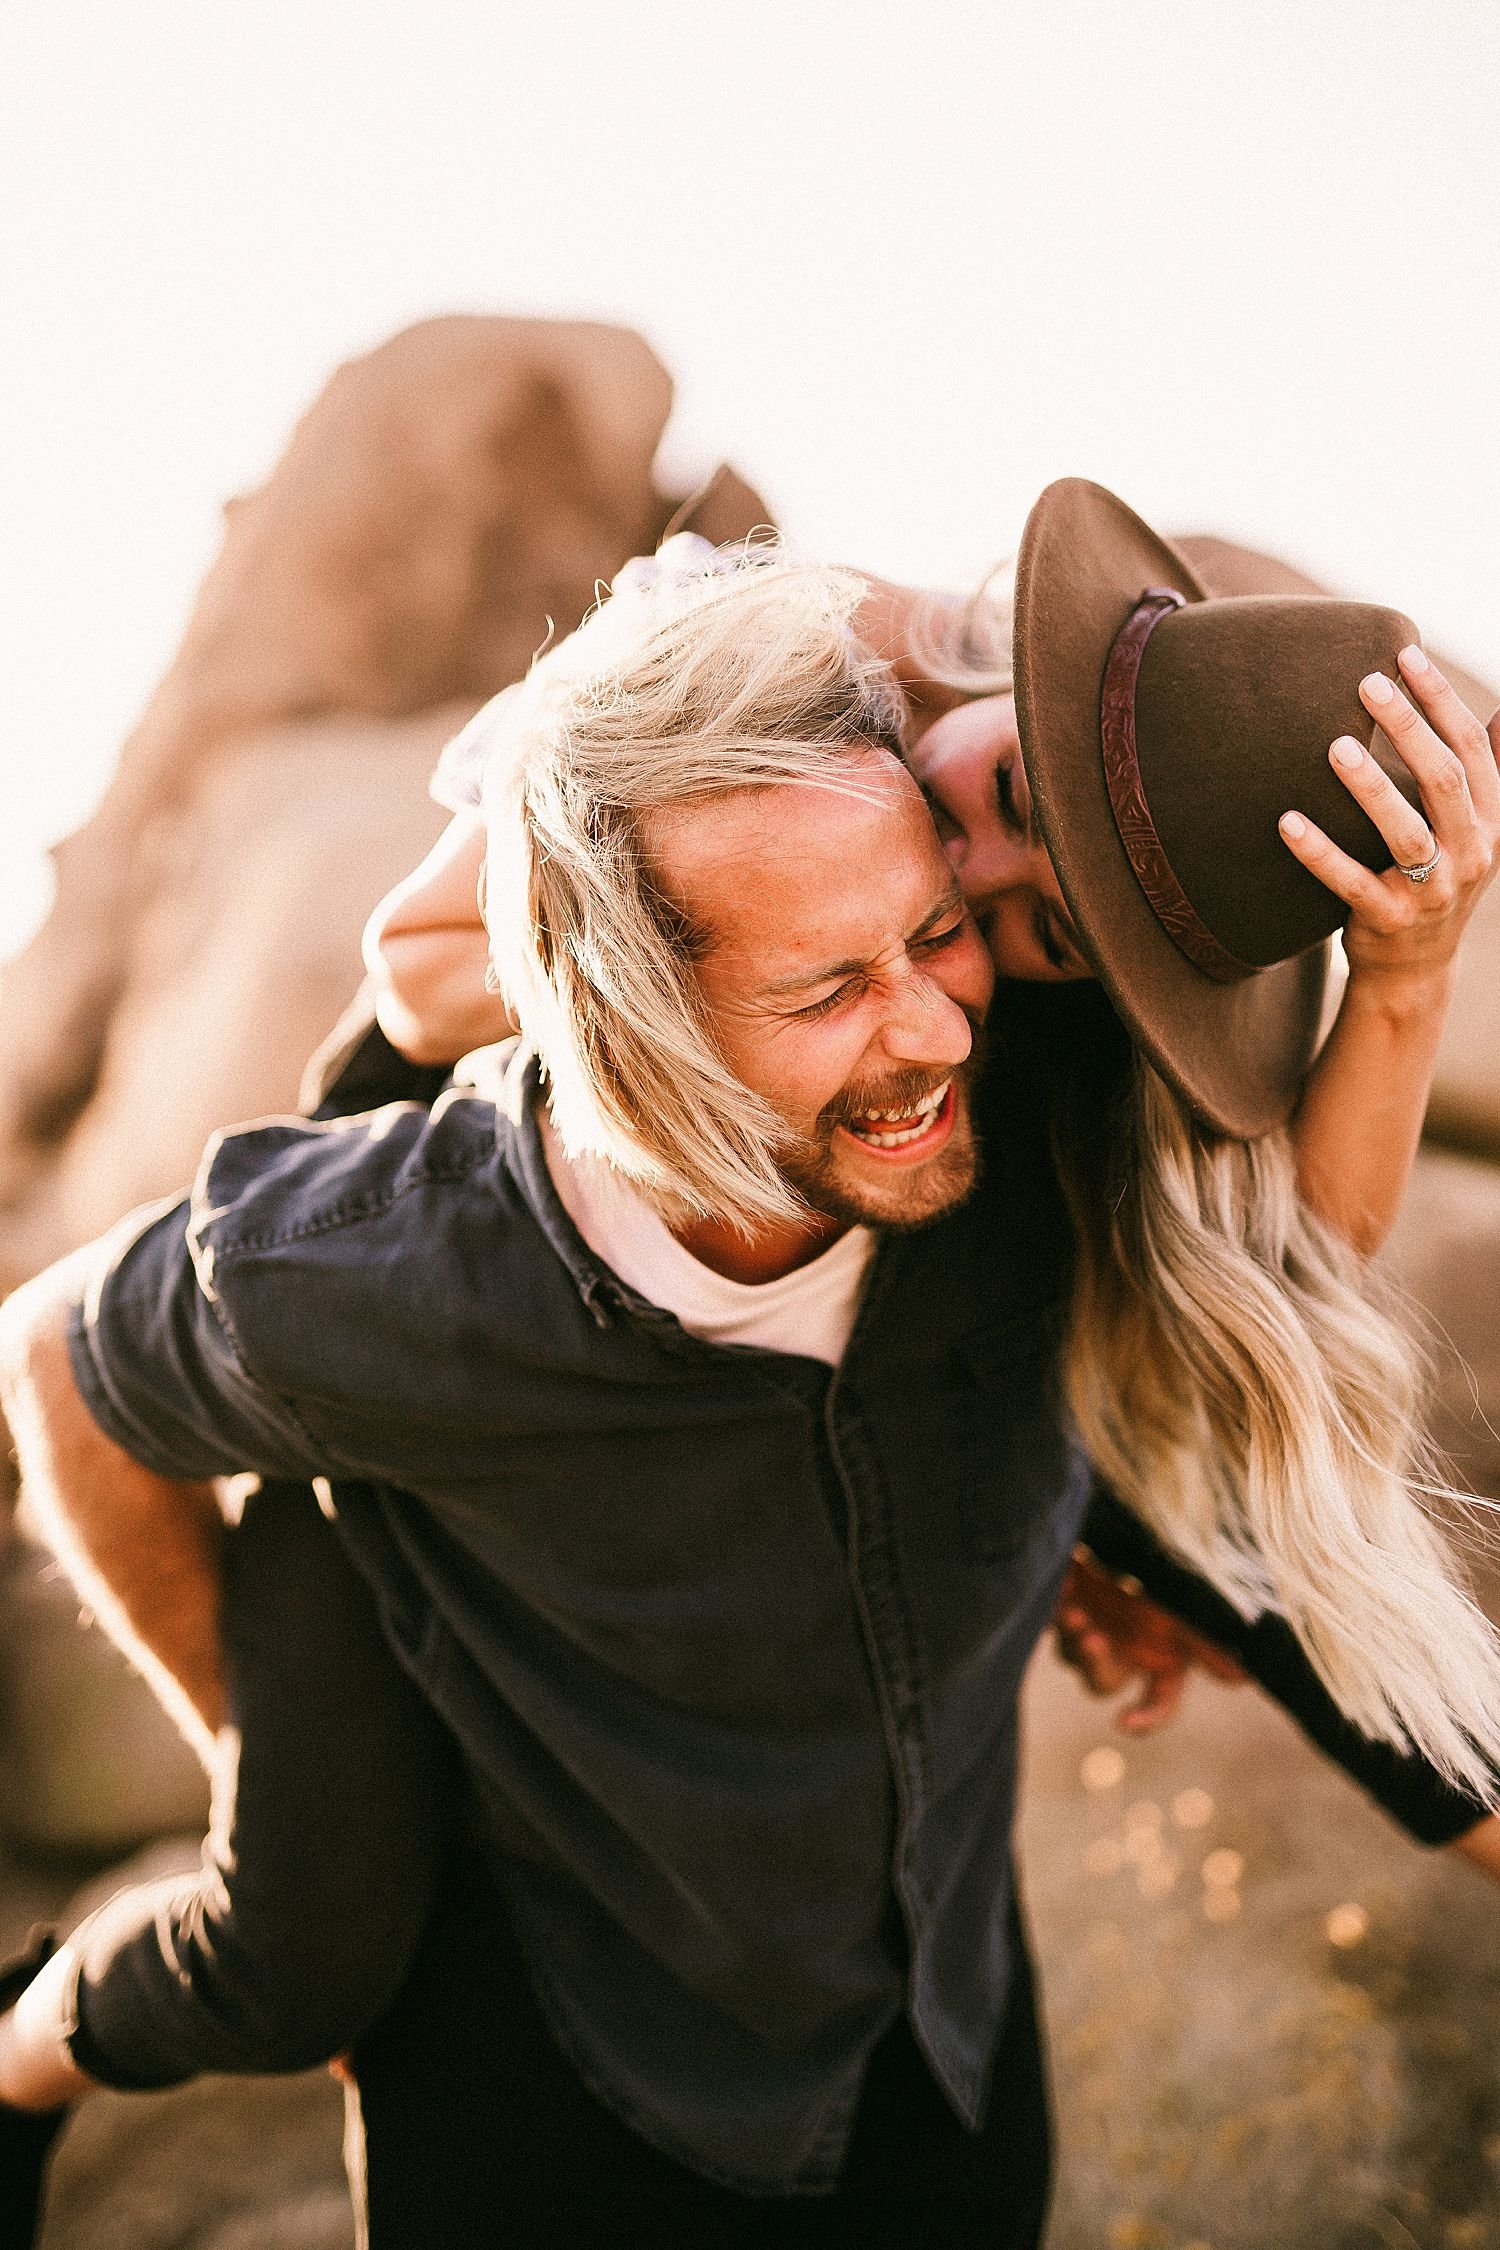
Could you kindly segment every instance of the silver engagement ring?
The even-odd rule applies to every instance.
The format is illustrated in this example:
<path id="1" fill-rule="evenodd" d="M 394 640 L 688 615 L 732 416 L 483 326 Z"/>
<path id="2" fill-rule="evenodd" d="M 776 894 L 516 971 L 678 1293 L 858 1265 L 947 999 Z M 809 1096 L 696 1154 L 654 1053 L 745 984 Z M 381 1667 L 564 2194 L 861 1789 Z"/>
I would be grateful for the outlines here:
<path id="1" fill-rule="evenodd" d="M 1415 884 L 1424 884 L 1436 869 L 1442 856 L 1441 846 L 1435 842 L 1429 859 L 1417 866 L 1408 866 L 1402 865 L 1400 870 L 1407 879 Z"/>

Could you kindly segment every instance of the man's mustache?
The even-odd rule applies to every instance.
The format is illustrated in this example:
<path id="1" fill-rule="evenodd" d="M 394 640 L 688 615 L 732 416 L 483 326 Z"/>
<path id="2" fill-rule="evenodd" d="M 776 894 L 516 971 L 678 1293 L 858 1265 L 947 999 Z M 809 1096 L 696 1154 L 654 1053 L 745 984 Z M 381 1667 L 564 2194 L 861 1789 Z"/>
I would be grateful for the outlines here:
<path id="1" fill-rule="evenodd" d="M 935 1089 L 951 1080 L 971 1082 L 983 1061 L 984 1037 L 983 1024 L 970 1017 L 973 1044 L 964 1061 L 941 1071 L 914 1067 L 896 1071 L 879 1080 L 846 1086 L 820 1113 L 815 1131 L 823 1139 L 836 1128 L 871 1114 L 915 1108 Z"/>

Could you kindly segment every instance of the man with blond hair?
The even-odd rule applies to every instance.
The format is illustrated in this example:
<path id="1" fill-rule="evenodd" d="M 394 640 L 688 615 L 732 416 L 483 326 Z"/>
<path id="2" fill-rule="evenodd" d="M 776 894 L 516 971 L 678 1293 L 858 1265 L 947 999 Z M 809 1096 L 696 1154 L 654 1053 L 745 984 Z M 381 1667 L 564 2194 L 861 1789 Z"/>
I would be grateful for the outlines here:
<path id="1" fill-rule="evenodd" d="M 430 1699 L 458 1742 L 536 2024 L 512 2023 L 534 2083 L 565 2079 L 533 2136 L 552 2156 L 527 2180 L 521 2126 L 499 2121 L 496 2183 L 523 2241 L 1034 2243 L 1046 2201 L 1045 2103 L 1008 1855 L 1019 1680 L 1070 1553 L 1088 1484 L 1051 1397 L 1047 1322 L 1066 1285 L 1067 1227 L 1023 1075 L 985 1076 L 976 1057 L 993 971 L 899 750 L 900 710 L 886 671 L 850 633 L 861 581 L 782 560 L 610 606 L 494 714 L 487 782 L 493 960 L 526 1035 L 495 1087 L 328 1127 L 281 1120 L 223 1138 L 187 1207 L 149 1216 L 12 1316 L 30 1343 L 15 1414 L 33 1483 L 57 1488 L 82 1546 L 149 1553 L 152 1523 L 180 1523 L 187 1483 L 236 1472 L 333 1479 L 339 1525 Z M 51 1975 L 90 2074 L 139 2084 L 108 1973 L 94 1986 L 65 1955 Z M 173 1666 L 200 1709 L 218 1716 L 202 1637 Z M 205 1488 L 198 1504 L 208 1580 L 216 1520 Z"/>

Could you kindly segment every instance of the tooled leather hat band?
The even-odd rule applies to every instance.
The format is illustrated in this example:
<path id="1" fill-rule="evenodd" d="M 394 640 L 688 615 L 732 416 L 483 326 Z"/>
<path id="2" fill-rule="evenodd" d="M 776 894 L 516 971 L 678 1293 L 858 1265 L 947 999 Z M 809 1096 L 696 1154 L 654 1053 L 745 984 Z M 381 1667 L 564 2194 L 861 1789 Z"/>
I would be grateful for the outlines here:
<path id="1" fill-rule="evenodd" d="M 1162 846 L 1144 792 L 1136 739 L 1135 712 L 1136 685 L 1145 648 L 1157 624 L 1175 609 L 1185 606 L 1185 598 L 1173 588 L 1147 587 L 1116 637 L 1107 662 L 1101 693 L 1101 738 L 1104 772 L 1115 823 L 1136 878 L 1161 926 L 1181 951 L 1203 973 L 1220 984 L 1237 983 L 1256 972 L 1233 955 L 1209 931 L 1184 892 Z"/>

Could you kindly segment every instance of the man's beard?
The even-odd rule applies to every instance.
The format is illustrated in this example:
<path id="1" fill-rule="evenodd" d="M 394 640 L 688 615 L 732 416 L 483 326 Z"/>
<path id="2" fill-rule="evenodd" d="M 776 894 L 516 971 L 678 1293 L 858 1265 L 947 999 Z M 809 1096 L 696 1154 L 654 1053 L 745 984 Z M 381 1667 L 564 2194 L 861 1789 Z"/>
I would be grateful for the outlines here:
<path id="1" fill-rule="evenodd" d="M 975 1025 L 973 1048 L 964 1062 L 946 1073 L 905 1069 L 877 1083 L 847 1087 L 820 1114 L 806 1143 L 780 1158 L 779 1170 L 814 1212 L 844 1224 L 868 1224 L 895 1231 L 910 1231 L 931 1223 L 960 1206 L 973 1191 L 980 1173 L 980 1150 L 974 1122 L 973 1091 L 984 1067 L 983 1028 Z M 888 1186 L 849 1176 L 836 1129 L 870 1112 L 911 1107 L 947 1079 L 952 1079 L 956 1113 L 946 1145 L 930 1159 L 907 1170 L 893 1168 Z"/>

